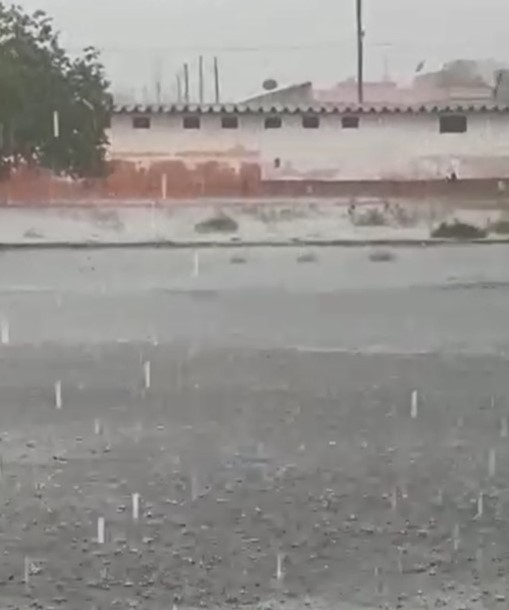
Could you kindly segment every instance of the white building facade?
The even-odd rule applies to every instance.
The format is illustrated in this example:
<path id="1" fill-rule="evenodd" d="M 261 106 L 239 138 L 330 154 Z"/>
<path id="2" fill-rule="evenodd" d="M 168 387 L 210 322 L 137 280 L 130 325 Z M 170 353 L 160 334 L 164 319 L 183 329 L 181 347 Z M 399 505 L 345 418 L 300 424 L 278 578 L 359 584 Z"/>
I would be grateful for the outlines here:
<path id="1" fill-rule="evenodd" d="M 115 109 L 110 132 L 110 155 L 112 160 L 130 161 L 147 168 L 169 162 L 182 163 L 187 169 L 212 163 L 238 171 L 243 165 L 258 166 L 262 181 L 416 181 L 443 180 L 454 175 L 459 179 L 509 179 L 509 107 L 492 105 L 396 107 L 286 106 L 263 107 L 251 105 L 224 106 L 119 107 Z"/>

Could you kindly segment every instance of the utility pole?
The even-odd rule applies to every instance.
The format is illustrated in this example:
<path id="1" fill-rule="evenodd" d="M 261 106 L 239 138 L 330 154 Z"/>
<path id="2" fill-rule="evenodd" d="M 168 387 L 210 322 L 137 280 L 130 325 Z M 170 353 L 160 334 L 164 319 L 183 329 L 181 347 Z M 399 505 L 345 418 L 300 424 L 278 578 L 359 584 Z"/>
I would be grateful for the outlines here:
<path id="1" fill-rule="evenodd" d="M 176 87 L 177 97 L 177 101 L 179 104 L 182 103 L 182 85 L 181 78 L 180 74 L 177 74 L 176 79 Z"/>
<path id="2" fill-rule="evenodd" d="M 220 84 L 219 71 L 218 58 L 214 56 L 214 74 L 215 96 L 215 100 L 216 104 L 220 104 Z"/>
<path id="3" fill-rule="evenodd" d="M 204 103 L 204 79 L 203 60 L 203 56 L 199 56 L 199 101 L 202 106 Z"/>
<path id="4" fill-rule="evenodd" d="M 160 57 L 156 57 L 155 60 L 154 76 L 155 82 L 155 95 L 157 104 L 162 104 L 162 63 Z"/>
<path id="5" fill-rule="evenodd" d="M 190 93 L 189 72 L 189 67 L 187 63 L 185 63 L 184 66 L 184 100 L 186 104 L 190 104 Z"/>
<path id="6" fill-rule="evenodd" d="M 356 0 L 356 10 L 357 32 L 357 74 L 358 96 L 358 101 L 359 105 L 362 105 L 364 101 L 364 40 L 363 17 L 363 13 L 362 0 Z"/>

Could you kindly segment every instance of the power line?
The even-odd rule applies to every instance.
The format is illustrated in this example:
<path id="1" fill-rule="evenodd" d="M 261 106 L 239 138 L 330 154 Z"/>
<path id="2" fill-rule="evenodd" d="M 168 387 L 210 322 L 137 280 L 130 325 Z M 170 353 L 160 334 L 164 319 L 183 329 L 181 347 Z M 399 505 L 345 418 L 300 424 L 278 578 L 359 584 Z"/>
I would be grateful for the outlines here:
<path id="1" fill-rule="evenodd" d="M 146 46 L 142 47 L 93 45 L 98 51 L 109 53 L 159 53 L 176 51 L 183 52 L 190 52 L 195 53 L 200 51 L 207 52 L 233 52 L 237 53 L 248 52 L 287 51 L 297 51 L 309 49 L 327 49 L 345 47 L 350 46 L 351 40 L 341 42 L 337 41 L 306 43 L 298 43 L 283 45 L 262 45 L 228 46 L 176 45 Z M 370 48 L 380 48 L 394 46 L 393 43 L 380 42 L 370 44 Z M 82 52 L 81 47 L 72 46 L 66 48 L 70 52 Z"/>
<path id="2" fill-rule="evenodd" d="M 245 53 L 292 52 L 340 49 L 351 48 L 352 39 L 341 41 L 331 41 L 308 43 L 301 43 L 270 45 L 221 46 L 212 45 L 208 46 L 198 45 L 168 45 L 136 47 L 130 46 L 93 45 L 98 51 L 104 54 L 151 54 L 155 55 L 160 54 L 182 53 L 199 54 Z M 402 42 L 380 41 L 378 42 L 364 42 L 363 49 L 391 49 L 400 54 L 423 53 L 431 51 L 429 42 L 408 41 Z M 450 40 L 434 41 L 432 47 L 432 51 L 450 51 L 459 52 L 461 47 L 471 55 L 472 51 L 472 41 Z M 82 47 L 73 46 L 66 46 L 67 52 L 79 54 L 83 51 Z"/>

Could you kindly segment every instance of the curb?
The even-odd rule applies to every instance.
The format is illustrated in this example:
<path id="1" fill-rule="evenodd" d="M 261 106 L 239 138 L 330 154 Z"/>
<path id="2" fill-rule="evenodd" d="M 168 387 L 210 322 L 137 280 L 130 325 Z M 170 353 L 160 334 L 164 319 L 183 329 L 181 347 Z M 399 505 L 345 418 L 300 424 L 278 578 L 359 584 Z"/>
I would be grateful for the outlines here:
<path id="1" fill-rule="evenodd" d="M 139 242 L 58 242 L 28 243 L 24 242 L 0 243 L 0 250 L 42 250 L 75 249 L 79 250 L 120 249 L 173 249 L 252 248 L 329 247 L 403 247 L 407 248 L 447 246 L 476 245 L 509 245 L 509 238 L 502 239 L 476 239 L 472 240 L 450 239 L 427 239 L 421 240 L 409 239 L 347 240 L 301 240 L 297 239 L 290 241 L 249 241 L 217 242 L 210 241 L 200 242 L 143 241 Z"/>

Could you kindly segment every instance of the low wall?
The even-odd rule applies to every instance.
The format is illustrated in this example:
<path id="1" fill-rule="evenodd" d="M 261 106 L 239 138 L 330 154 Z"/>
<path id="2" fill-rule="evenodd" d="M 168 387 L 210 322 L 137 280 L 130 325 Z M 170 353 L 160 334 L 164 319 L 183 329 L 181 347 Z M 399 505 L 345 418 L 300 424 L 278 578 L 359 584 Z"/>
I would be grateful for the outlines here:
<path id="1" fill-rule="evenodd" d="M 324 198 L 345 198 L 354 199 L 366 197 L 423 201 L 439 198 L 450 201 L 454 206 L 464 201 L 494 201 L 498 204 L 509 200 L 509 187 L 506 193 L 505 182 L 501 180 L 459 180 L 453 183 L 444 180 L 428 181 L 374 181 L 350 182 L 299 180 L 262 180 L 260 167 L 255 164 L 243 164 L 235 167 L 225 163 L 213 162 L 191 165 L 178 161 L 155 161 L 146 166 L 126 161 L 117 161 L 110 164 L 110 173 L 103 179 L 77 181 L 55 177 L 51 172 L 36 168 L 24 168 L 18 171 L 7 180 L 0 181 L 0 205 L 46 205 L 50 203 L 111 201 L 121 204 L 128 202 L 165 201 L 194 198 L 264 198 L 268 200 L 276 197 L 299 198 L 319 197 Z"/>

